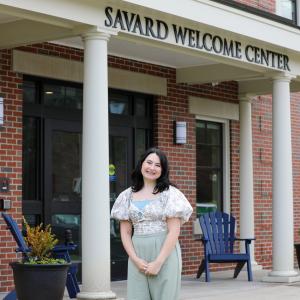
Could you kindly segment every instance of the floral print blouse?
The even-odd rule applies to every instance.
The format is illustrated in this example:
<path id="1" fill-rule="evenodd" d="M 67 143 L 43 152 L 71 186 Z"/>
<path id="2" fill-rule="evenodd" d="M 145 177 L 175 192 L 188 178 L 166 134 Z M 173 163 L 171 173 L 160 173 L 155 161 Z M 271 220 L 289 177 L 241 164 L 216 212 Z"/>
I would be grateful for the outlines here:
<path id="1" fill-rule="evenodd" d="M 144 235 L 167 231 L 167 226 L 166 219 L 174 217 L 180 218 L 182 224 L 188 221 L 189 218 L 192 213 L 192 207 L 181 191 L 171 185 L 169 189 L 161 193 L 154 199 L 149 201 L 149 203 L 143 209 L 139 209 L 132 200 L 132 189 L 130 188 L 126 189 L 119 195 L 114 204 L 111 213 L 111 217 L 120 220 L 128 220 L 132 222 L 134 229 L 134 234 L 139 235 Z"/>

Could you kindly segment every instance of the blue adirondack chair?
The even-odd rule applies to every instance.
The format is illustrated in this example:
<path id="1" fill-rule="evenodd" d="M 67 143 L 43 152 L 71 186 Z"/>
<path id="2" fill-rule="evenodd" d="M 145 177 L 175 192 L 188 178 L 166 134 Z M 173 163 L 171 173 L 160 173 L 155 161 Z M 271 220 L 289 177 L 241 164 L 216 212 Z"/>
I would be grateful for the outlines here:
<path id="1" fill-rule="evenodd" d="M 240 239 L 235 237 L 235 218 L 231 215 L 217 211 L 203 214 L 199 219 L 200 224 L 203 234 L 202 241 L 204 245 L 204 258 L 199 267 L 197 274 L 197 278 L 200 278 L 201 274 L 205 271 L 206 278 L 206 282 L 210 281 L 209 263 L 221 263 L 236 262 L 237 264 L 234 273 L 234 279 L 238 276 L 246 262 L 247 264 L 248 281 L 253 281 L 251 265 L 249 245 L 254 238 Z M 234 253 L 234 241 L 245 241 L 245 253 Z"/>
<path id="2" fill-rule="evenodd" d="M 21 232 L 17 224 L 13 218 L 9 215 L 5 213 L 2 213 L 2 216 L 6 223 L 18 246 L 15 252 L 21 252 L 25 260 L 28 258 L 28 254 L 31 250 L 27 245 Z M 73 263 L 68 270 L 66 285 L 68 293 L 70 298 L 76 298 L 76 294 L 80 292 L 76 276 L 77 270 L 77 266 Z M 75 250 L 77 246 L 73 244 L 69 244 L 65 245 L 58 245 L 54 247 L 53 252 L 54 257 L 59 258 L 64 258 L 67 262 L 71 262 L 71 257 L 70 259 L 69 251 Z M 16 300 L 17 298 L 15 290 L 13 290 L 2 300 Z"/>

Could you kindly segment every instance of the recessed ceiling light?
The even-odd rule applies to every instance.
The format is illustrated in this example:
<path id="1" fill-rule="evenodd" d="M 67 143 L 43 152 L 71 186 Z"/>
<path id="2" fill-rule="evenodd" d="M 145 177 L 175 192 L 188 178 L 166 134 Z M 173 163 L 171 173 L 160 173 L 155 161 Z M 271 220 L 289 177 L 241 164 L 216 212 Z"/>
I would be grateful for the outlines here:
<path id="1" fill-rule="evenodd" d="M 50 95 L 54 94 L 53 93 L 53 91 L 46 91 L 45 94 Z"/>

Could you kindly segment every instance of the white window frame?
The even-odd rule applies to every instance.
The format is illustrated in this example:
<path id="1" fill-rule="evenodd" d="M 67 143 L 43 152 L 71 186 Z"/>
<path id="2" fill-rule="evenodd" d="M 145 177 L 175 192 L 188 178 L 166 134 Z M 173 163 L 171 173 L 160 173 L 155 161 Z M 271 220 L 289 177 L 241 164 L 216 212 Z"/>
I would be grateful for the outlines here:
<path id="1" fill-rule="evenodd" d="M 282 0 L 276 0 L 276 15 L 286 18 L 292 21 L 296 21 L 292 18 L 293 19 L 288 18 L 283 15 L 282 8 L 281 3 L 282 5 Z M 299 0 L 296 0 L 296 10 L 298 10 L 297 8 L 299 3 Z M 296 11 L 295 12 L 297 20 L 299 20 L 298 17 L 298 12 Z M 294 1 L 290 0 L 288 1 L 292 2 Z"/>
<path id="2" fill-rule="evenodd" d="M 230 176 L 230 121 L 227 119 L 197 115 L 196 116 L 196 120 L 210 121 L 213 122 L 220 123 L 222 124 L 223 142 L 223 197 L 223 211 L 229 214 L 230 214 L 231 200 Z"/>

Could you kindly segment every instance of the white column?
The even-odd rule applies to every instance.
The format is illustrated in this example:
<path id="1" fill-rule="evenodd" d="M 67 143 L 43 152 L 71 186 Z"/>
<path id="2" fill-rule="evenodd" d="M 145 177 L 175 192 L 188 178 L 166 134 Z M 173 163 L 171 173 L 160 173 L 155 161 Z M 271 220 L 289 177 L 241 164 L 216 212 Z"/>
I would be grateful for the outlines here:
<path id="1" fill-rule="evenodd" d="M 246 95 L 241 95 L 239 98 L 240 137 L 240 234 L 241 238 L 255 238 L 254 225 L 254 213 L 253 180 L 253 165 L 252 132 L 252 121 L 251 104 L 251 100 L 250 96 Z M 254 255 L 254 242 L 253 240 L 250 246 L 251 258 L 251 264 L 257 266 Z M 244 244 L 242 241 L 241 248 L 244 249 Z"/>
<path id="2" fill-rule="evenodd" d="M 272 104 L 273 108 L 272 112 L 273 116 L 272 125 L 273 129 L 272 140 L 273 155 L 272 159 L 273 163 L 272 176 L 273 181 L 272 186 L 273 201 L 272 206 L 272 215 L 273 223 L 272 227 L 273 235 L 273 241 L 272 246 L 273 250 L 272 263 L 272 270 L 264 280 L 266 281 L 285 282 L 299 281 L 300 278 L 294 268 L 294 248 L 293 225 L 293 185 L 292 162 L 291 131 L 290 96 L 290 83 L 291 77 L 284 75 L 273 77 L 273 95 Z"/>
<path id="3" fill-rule="evenodd" d="M 299 27 L 300 23 L 300 0 L 296 0 L 296 10 L 295 14 L 296 12 L 297 24 Z"/>
<path id="4" fill-rule="evenodd" d="M 83 136 L 82 179 L 82 285 L 81 292 L 77 295 L 77 299 L 85 300 L 88 299 L 116 299 L 116 295 L 110 291 L 110 233 L 109 178 L 108 172 L 109 160 L 109 151 L 108 110 L 108 85 L 107 46 L 109 34 L 97 32 L 89 32 L 83 35 L 84 47 L 84 79 L 83 102 Z"/>

